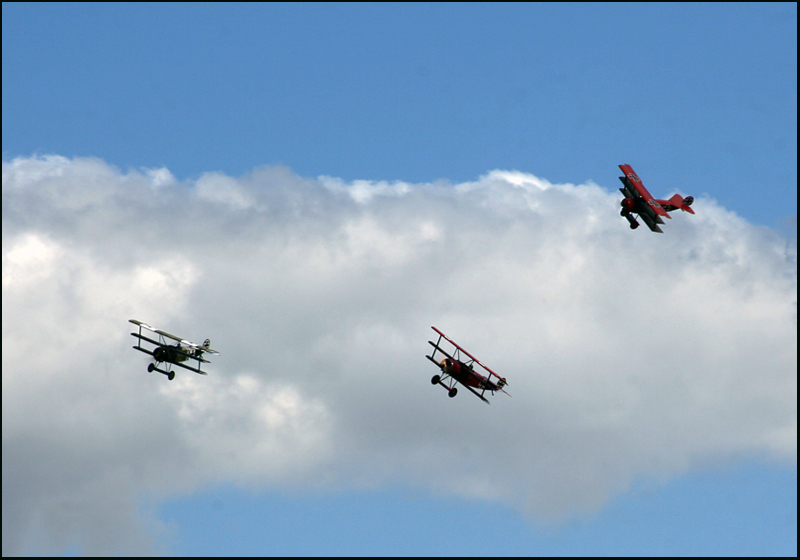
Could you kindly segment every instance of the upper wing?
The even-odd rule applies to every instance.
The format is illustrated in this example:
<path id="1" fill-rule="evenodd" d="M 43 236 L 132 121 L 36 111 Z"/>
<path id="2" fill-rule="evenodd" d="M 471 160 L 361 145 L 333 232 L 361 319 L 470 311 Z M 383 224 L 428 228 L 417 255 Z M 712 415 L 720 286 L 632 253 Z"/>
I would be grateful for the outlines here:
<path id="1" fill-rule="evenodd" d="M 179 337 L 158 329 L 138 320 L 130 319 L 129 322 L 133 323 L 143 328 L 147 329 L 160 335 L 174 340 L 185 344 L 189 341 L 185 341 Z"/>
<path id="2" fill-rule="evenodd" d="M 134 319 L 131 319 L 128 321 L 139 326 L 147 329 L 151 331 L 156 332 L 156 329 L 145 323 Z"/>
<path id="3" fill-rule="evenodd" d="M 158 333 L 157 329 L 147 324 L 140 321 L 133 319 L 131 319 L 128 321 L 139 326 L 139 331 L 130 333 L 133 336 L 139 338 L 139 344 L 141 344 L 141 341 L 146 341 L 160 347 L 162 343 L 142 334 L 142 328 L 149 330 L 154 333 Z M 146 351 L 139 346 L 137 347 L 133 347 L 144 351 Z M 152 354 L 152 352 L 148 352 L 148 353 Z"/>
<path id="4" fill-rule="evenodd" d="M 208 347 L 194 343 L 176 336 L 137 320 L 131 319 L 128 321 L 149 330 L 162 336 L 176 341 L 186 346 L 192 347 L 192 348 L 215 355 L 219 355 L 220 353 Z M 158 345 L 160 345 L 160 343 L 143 336 L 141 334 L 131 333 L 133 335 Z"/>
<path id="5" fill-rule="evenodd" d="M 163 336 L 185 344 L 191 344 L 190 342 L 183 339 L 159 329 L 154 329 L 154 332 L 158 333 L 158 334 Z"/>
<path id="6" fill-rule="evenodd" d="M 465 350 L 439 330 L 435 326 L 430 327 L 441 336 L 447 340 L 456 348 L 461 352 L 465 354 L 476 363 L 482 367 L 488 373 L 490 377 L 493 376 L 502 381 L 504 386 L 508 383 L 505 379 L 494 372 Z"/>

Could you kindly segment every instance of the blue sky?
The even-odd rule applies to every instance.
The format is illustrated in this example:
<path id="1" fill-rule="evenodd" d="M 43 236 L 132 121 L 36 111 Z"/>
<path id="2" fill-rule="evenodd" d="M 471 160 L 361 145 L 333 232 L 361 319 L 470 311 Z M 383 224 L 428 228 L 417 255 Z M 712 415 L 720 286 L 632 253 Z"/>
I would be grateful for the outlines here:
<path id="1" fill-rule="evenodd" d="M 788 552 L 796 531 L 796 510 L 785 495 L 796 491 L 796 478 L 791 470 L 769 471 L 749 463 L 715 472 L 698 472 L 663 485 L 643 485 L 630 495 L 613 501 L 601 512 L 571 524 L 540 527 L 503 507 L 431 496 L 409 489 L 390 488 L 380 492 L 359 492 L 351 494 L 314 495 L 271 493 L 254 497 L 229 488 L 219 489 L 198 499 L 171 503 L 162 508 L 162 518 L 182 524 L 215 527 L 204 534 L 183 535 L 175 549 L 182 554 L 291 554 L 322 555 L 334 552 L 347 555 L 420 554 L 423 550 L 435 555 L 684 555 L 778 555 Z M 287 540 L 285 535 L 295 533 L 301 527 L 314 530 L 305 540 Z"/>
<path id="2" fill-rule="evenodd" d="M 33 436 L 14 421 L 9 370 L 26 369 L 3 352 L 3 553 L 156 551 L 181 554 L 301 554 L 796 555 L 796 397 L 776 405 L 777 394 L 796 394 L 797 4 L 267 4 L 3 4 L 3 346 L 14 345 L 14 317 L 21 332 L 58 321 L 14 290 L 14 270 L 80 295 L 92 288 L 92 273 L 116 287 L 145 270 L 160 274 L 159 295 L 103 308 L 66 297 L 54 306 L 84 320 L 73 325 L 99 363 L 117 364 L 88 333 L 103 329 L 111 308 L 189 337 L 223 339 L 212 387 L 223 396 L 206 406 L 221 417 L 248 400 L 238 389 L 254 387 L 253 410 L 279 407 L 316 435 L 297 449 L 281 442 L 273 476 L 244 451 L 228 450 L 243 469 L 225 464 L 218 476 L 204 472 L 199 459 L 217 456 L 193 440 L 199 432 L 229 439 L 222 425 L 188 424 L 162 440 L 191 442 L 174 455 L 153 454 L 186 474 L 164 474 L 174 489 L 159 486 L 148 462 L 138 477 L 136 459 L 154 433 L 130 427 L 144 422 L 132 404 L 112 424 L 142 447 L 113 456 L 131 495 L 110 497 L 88 482 L 67 499 L 51 477 L 43 475 L 39 502 L 12 502 L 15 473 L 29 473 L 19 441 L 47 441 L 48 422 Z M 411 262 L 457 222 L 469 227 L 460 264 L 473 275 L 494 270 L 499 294 L 516 294 L 538 311 L 555 302 L 681 297 L 708 309 L 694 317 L 697 333 L 680 320 L 675 299 L 652 323 L 625 311 L 604 321 L 602 306 L 586 314 L 607 332 L 635 338 L 647 323 L 663 363 L 682 347 L 709 371 L 723 366 L 731 353 L 742 364 L 760 364 L 748 340 L 778 340 L 788 330 L 791 377 L 778 357 L 769 390 L 745 386 L 742 394 L 758 393 L 765 410 L 741 406 L 742 397 L 713 401 L 747 376 L 763 374 L 754 368 L 674 392 L 651 381 L 665 396 L 650 426 L 607 432 L 629 462 L 583 452 L 604 429 L 590 423 L 618 404 L 614 397 L 567 396 L 555 381 L 529 387 L 553 398 L 526 397 L 527 384 L 488 408 L 461 395 L 452 402 L 429 385 L 424 364 L 395 351 L 416 331 L 422 357 L 428 325 L 436 323 L 503 372 L 542 356 L 517 350 L 501 319 L 552 335 L 562 316 L 554 310 L 550 326 L 526 322 L 500 298 L 485 297 L 466 281 L 442 273 L 435 261 Z M 384 355 L 425 371 L 420 385 L 398 377 L 375 395 L 355 391 L 353 400 L 313 375 L 296 382 L 278 373 L 281 398 L 271 399 L 272 377 L 255 371 L 226 333 L 293 324 L 306 340 L 291 351 L 319 352 L 335 372 L 363 364 L 339 348 L 361 348 L 363 332 L 403 333 Z M 511 481 L 538 480 L 517 499 L 505 485 L 467 492 L 445 482 L 452 457 L 461 462 L 452 480 L 486 477 L 500 451 L 484 440 L 460 441 L 426 466 L 437 474 L 424 479 L 429 441 L 417 435 L 414 411 L 434 409 L 437 422 L 447 422 L 454 403 L 460 419 L 514 432 L 532 431 L 539 420 L 576 446 L 556 450 L 577 463 L 518 460 Z M 593 239 L 570 229 L 575 205 L 618 198 L 618 164 L 631 163 L 655 197 L 692 194 L 698 199 L 697 216 L 677 215 L 662 237 L 628 227 L 612 206 L 613 228 Z M 297 269 L 331 281 L 302 294 L 303 281 L 262 267 L 270 246 L 284 265 L 325 245 L 315 235 L 356 215 L 364 219 L 342 227 L 352 260 L 299 260 Z M 130 379 L 148 379 L 145 389 L 124 385 L 107 393 L 138 403 L 155 402 L 150 417 L 166 418 L 205 389 L 143 377 L 136 361 Z M 49 524 L 63 502 L 101 511 L 117 500 L 139 504 L 114 527 L 142 529 L 141 541 L 102 540 L 91 520 Z M 560 185 L 535 204 L 554 205 L 550 230 L 515 221 L 513 185 L 540 183 Z M 526 283 L 544 283 L 572 266 L 610 291 L 530 292 L 507 278 L 522 269 Z M 581 256 L 569 267 L 505 254 L 508 239 L 526 239 L 518 253 L 539 245 L 531 231 Z M 161 242 L 121 234 L 122 225 L 164 211 L 145 194 L 164 184 L 180 209 L 151 227 Z M 578 471 L 588 487 L 597 476 L 599 494 L 549 490 L 537 467 Z M 29 267 L 75 250 L 75 274 L 49 280 Z M 430 313 L 391 324 L 393 296 L 429 304 Z M 611 273 L 641 262 L 665 272 L 644 277 L 642 293 Z M 379 287 L 360 280 L 385 277 L 370 261 L 404 270 L 382 304 Z M 312 186 L 370 193 L 364 214 Z M 636 255 L 589 265 L 596 238 Z M 416 199 L 452 201 L 440 224 L 413 203 Z M 190 255 L 163 270 L 142 256 L 148 249 Z M 586 369 L 600 376 L 620 362 L 586 351 Z M 437 307 L 425 296 L 439 281 L 461 297 Z M 215 202 L 232 208 L 206 221 L 208 234 L 191 221 Z M 580 358 L 582 350 L 566 341 L 536 350 Z M 77 472 L 96 462 L 87 454 L 62 451 Z M 96 213 L 78 205 L 106 189 L 115 188 Z M 96 425 L 75 420 L 75 442 L 95 438 Z M 305 202 L 295 230 L 290 223 L 292 192 Z M 265 239 L 248 220 L 282 207 L 265 223 Z M 560 402 L 566 411 L 595 410 L 585 424 L 557 411 Z M 754 326 L 729 333 L 707 317 Z M 615 389 L 651 386 L 629 374 Z M 348 314 L 362 299 L 376 304 L 361 316 Z M 565 316 L 563 329 L 582 341 L 584 333 Z M 751 305 L 749 297 L 767 285 L 775 292 Z M 638 456 L 631 445 L 665 441 Z M 106 404 L 108 396 L 87 381 L 90 394 Z M 734 253 L 744 271 L 721 264 Z M 7 298 L 22 302 L 6 319 Z M 370 432 L 361 425 L 386 423 L 397 424 Z M 31 183 L 38 174 L 65 183 Z M 131 248 L 111 256 L 114 241 Z M 699 268 L 709 274 L 682 285 Z M 772 315 L 775 333 L 759 326 Z M 267 304 L 272 288 L 285 297 Z M 24 196 L 17 184 L 38 185 Z M 423 398 L 403 411 L 406 397 Z M 67 390 L 71 404 L 86 397 Z M 323 331 L 335 324 L 342 338 Z M 238 301 L 235 292 L 259 297 Z M 583 473 L 580 462 L 598 467 Z"/>
<path id="3" fill-rule="evenodd" d="M 770 205 L 755 185 L 796 183 L 796 57 L 795 10 L 792 4 L 677 5 L 370 5 L 224 5 L 8 5 L 4 8 L 3 157 L 35 153 L 96 156 L 125 168 L 166 166 L 180 179 L 215 170 L 237 175 L 263 164 L 282 163 L 304 176 L 330 175 L 342 178 L 409 181 L 470 180 L 492 168 L 533 170 L 552 181 L 614 183 L 615 164 L 629 162 L 659 192 L 692 184 L 715 197 L 737 200 L 735 211 L 770 226 L 774 217 L 766 208 L 796 207 L 795 189 L 770 188 Z"/>

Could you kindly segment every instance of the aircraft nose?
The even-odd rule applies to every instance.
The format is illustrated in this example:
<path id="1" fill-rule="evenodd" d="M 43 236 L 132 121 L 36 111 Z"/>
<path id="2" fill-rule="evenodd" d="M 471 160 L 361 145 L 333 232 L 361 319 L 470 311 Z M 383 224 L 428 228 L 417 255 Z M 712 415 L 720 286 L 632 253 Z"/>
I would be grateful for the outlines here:
<path id="1" fill-rule="evenodd" d="M 624 211 L 628 212 L 633 211 L 635 204 L 634 200 L 630 198 L 626 198 L 621 201 L 621 207 L 622 207 Z"/>

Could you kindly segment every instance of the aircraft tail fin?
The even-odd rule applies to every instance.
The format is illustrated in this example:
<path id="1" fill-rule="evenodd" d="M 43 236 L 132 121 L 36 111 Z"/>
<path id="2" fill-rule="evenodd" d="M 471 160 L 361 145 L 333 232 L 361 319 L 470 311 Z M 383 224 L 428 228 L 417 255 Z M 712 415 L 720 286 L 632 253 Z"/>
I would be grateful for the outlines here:
<path id="1" fill-rule="evenodd" d="M 683 197 L 679 194 L 675 194 L 668 202 L 675 209 L 679 209 L 683 211 L 695 214 L 694 210 L 690 207 L 694 200 L 692 196 Z"/>

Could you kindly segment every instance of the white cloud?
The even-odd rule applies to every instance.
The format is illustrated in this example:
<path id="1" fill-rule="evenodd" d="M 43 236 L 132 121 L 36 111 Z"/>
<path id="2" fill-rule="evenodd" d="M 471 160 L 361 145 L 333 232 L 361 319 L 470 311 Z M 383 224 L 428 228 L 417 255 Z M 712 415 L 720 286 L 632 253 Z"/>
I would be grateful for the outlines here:
<path id="1" fill-rule="evenodd" d="M 158 188 L 167 185 L 173 184 L 177 182 L 177 180 L 167 168 L 158 168 L 156 169 L 144 169 L 145 173 L 149 178 L 154 188 Z"/>
<path id="2" fill-rule="evenodd" d="M 697 215 L 677 214 L 661 235 L 629 230 L 617 211 L 619 196 L 596 185 L 555 185 L 524 172 L 494 171 L 469 184 L 412 184 L 301 178 L 282 167 L 263 167 L 239 179 L 212 172 L 193 183 L 178 183 L 167 170 L 123 173 L 99 160 L 48 156 L 3 162 L 3 553 L 76 544 L 102 554 L 148 550 L 157 527 L 136 508 L 143 495 L 160 497 L 230 480 L 247 486 L 298 485 L 347 486 L 401 480 L 441 491 L 496 499 L 545 516 L 595 508 L 639 477 L 667 477 L 702 463 L 753 455 L 796 460 L 796 255 L 773 232 L 751 225 L 707 198 L 696 200 Z M 436 371 L 424 357 L 434 323 L 509 380 L 510 398 L 498 394 L 489 408 L 463 391 L 453 400 L 428 381 Z M 180 372 L 173 382 L 145 371 L 145 356 L 131 350 L 128 318 L 137 318 L 197 341 L 208 337 L 223 354 L 212 361 L 208 378 Z"/>
<path id="3" fill-rule="evenodd" d="M 346 183 L 343 179 L 327 176 L 320 176 L 318 179 L 323 186 L 332 191 L 348 193 L 354 201 L 361 203 L 367 203 L 375 196 L 401 196 L 408 193 L 411 189 L 410 185 L 404 182 L 399 181 L 392 183 L 385 181 L 378 181 L 356 180 L 350 183 Z"/>
<path id="4" fill-rule="evenodd" d="M 220 173 L 204 173 L 195 184 L 195 189 L 198 197 L 203 200 L 213 201 L 227 204 L 236 210 L 243 210 L 254 206 L 254 197 L 249 194 L 244 186 L 240 186 L 239 182 L 235 179 L 224 175 Z"/>

